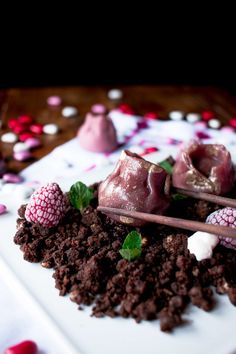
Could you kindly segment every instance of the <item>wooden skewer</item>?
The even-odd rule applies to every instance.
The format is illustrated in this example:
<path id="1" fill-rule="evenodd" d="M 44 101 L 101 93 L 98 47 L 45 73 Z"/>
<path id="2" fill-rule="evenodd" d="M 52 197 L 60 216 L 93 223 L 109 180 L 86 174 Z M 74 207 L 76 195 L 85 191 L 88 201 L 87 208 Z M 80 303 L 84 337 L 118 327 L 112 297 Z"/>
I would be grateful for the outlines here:
<path id="1" fill-rule="evenodd" d="M 142 220 L 148 222 L 156 223 L 178 228 L 195 231 L 201 231 L 225 237 L 236 238 L 236 228 L 234 228 L 209 224 L 204 223 L 196 221 L 188 220 L 161 215 L 157 215 L 140 212 L 124 210 L 125 209 L 119 209 L 107 207 L 98 206 L 98 210 L 107 214 L 112 214 L 124 216 L 131 218 Z"/>
<path id="2" fill-rule="evenodd" d="M 205 200 L 217 204 L 228 207 L 236 208 L 236 199 L 233 199 L 219 196 L 212 194 L 201 192 L 195 192 L 180 188 L 175 188 L 175 191 L 178 193 L 197 199 Z"/>

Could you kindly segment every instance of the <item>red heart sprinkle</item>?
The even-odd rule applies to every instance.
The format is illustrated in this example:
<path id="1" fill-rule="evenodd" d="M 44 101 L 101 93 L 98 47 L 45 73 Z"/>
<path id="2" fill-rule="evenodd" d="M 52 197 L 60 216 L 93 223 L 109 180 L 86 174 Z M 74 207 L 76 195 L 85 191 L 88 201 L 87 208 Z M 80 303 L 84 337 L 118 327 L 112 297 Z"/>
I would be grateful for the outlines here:
<path id="1" fill-rule="evenodd" d="M 18 120 L 14 118 L 10 118 L 12 119 L 9 119 L 8 123 L 8 127 L 11 129 L 12 129 L 18 124 Z"/>
<path id="2" fill-rule="evenodd" d="M 119 105 L 119 109 L 122 113 L 132 115 L 134 114 L 134 112 L 130 105 L 124 103 L 124 104 Z"/>
<path id="3" fill-rule="evenodd" d="M 17 123 L 12 129 L 13 132 L 17 134 L 20 134 L 28 130 L 28 128 L 25 124 Z"/>
<path id="4" fill-rule="evenodd" d="M 208 121 L 213 118 L 215 118 L 215 116 L 214 112 L 210 111 L 203 111 L 202 114 L 202 118 L 204 121 Z"/>
<path id="5" fill-rule="evenodd" d="M 157 113 L 153 112 L 149 112 L 144 114 L 144 118 L 148 119 L 155 120 L 159 118 L 159 115 Z"/>
<path id="6" fill-rule="evenodd" d="M 30 125 L 33 121 L 32 117 L 27 115 L 23 115 L 18 117 L 18 122 L 23 124 Z"/>
<path id="7" fill-rule="evenodd" d="M 229 121 L 229 125 L 234 128 L 236 128 L 236 118 L 231 118 Z"/>
<path id="8" fill-rule="evenodd" d="M 27 341 L 23 341 L 11 347 L 7 348 L 4 352 L 4 354 L 35 354 L 39 351 L 38 350 L 36 343 L 30 340 L 25 340 Z"/>
<path id="9" fill-rule="evenodd" d="M 21 142 L 25 142 L 27 139 L 35 137 L 36 136 L 32 133 L 28 132 L 25 132 L 19 135 L 19 139 Z"/>

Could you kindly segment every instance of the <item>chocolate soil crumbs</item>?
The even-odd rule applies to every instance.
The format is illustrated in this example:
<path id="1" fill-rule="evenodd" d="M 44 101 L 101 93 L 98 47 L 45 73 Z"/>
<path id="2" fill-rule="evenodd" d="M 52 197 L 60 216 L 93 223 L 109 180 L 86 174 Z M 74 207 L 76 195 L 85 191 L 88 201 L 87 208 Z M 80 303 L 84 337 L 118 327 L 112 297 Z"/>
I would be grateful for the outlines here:
<path id="1" fill-rule="evenodd" d="M 95 317 L 110 316 L 132 317 L 137 321 L 159 319 L 161 330 L 168 331 L 183 322 L 182 315 L 186 306 L 190 303 L 206 311 L 210 311 L 214 307 L 213 288 L 220 294 L 227 294 L 232 304 L 236 306 L 236 252 L 221 246 L 217 246 L 211 259 L 198 262 L 195 257 L 187 249 L 187 238 L 191 233 L 182 230 L 154 224 L 137 229 L 141 233 L 143 242 L 141 257 L 133 261 L 124 260 L 119 253 L 126 235 L 134 228 L 120 224 L 110 219 L 96 210 L 97 202 L 97 185 L 94 185 L 94 198 L 89 207 L 81 213 L 72 207 L 68 207 L 66 215 L 57 227 L 49 229 L 27 222 L 24 216 L 25 204 L 19 209 L 18 230 L 14 238 L 15 243 L 19 245 L 24 254 L 24 259 L 30 262 L 40 262 L 43 267 L 54 268 L 55 283 L 61 295 L 69 294 L 72 301 L 76 302 L 79 306 L 94 304 L 92 312 Z M 174 202 L 169 210 L 168 215 L 196 220 L 205 221 L 207 215 L 220 207 L 213 204 L 188 198 Z"/>

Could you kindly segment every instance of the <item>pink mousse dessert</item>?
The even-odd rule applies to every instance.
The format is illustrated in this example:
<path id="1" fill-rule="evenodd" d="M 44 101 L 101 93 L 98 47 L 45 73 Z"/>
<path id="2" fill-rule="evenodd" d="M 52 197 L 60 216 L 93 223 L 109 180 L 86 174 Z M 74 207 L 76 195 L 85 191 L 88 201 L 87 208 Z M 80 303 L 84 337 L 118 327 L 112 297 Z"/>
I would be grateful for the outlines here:
<path id="1" fill-rule="evenodd" d="M 78 136 L 80 145 L 85 149 L 93 152 L 106 153 L 114 151 L 118 145 L 117 139 L 116 130 L 111 119 L 104 113 L 100 113 L 98 114 L 92 111 L 92 112 L 87 113 L 84 123 L 78 131 L 77 136 Z"/>

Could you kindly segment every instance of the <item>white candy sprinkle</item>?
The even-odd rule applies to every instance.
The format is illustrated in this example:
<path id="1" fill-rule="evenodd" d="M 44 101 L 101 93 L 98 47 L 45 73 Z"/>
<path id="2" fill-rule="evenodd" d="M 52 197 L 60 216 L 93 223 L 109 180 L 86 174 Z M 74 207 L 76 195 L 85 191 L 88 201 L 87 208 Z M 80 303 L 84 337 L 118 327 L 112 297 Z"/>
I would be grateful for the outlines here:
<path id="1" fill-rule="evenodd" d="M 27 199 L 32 195 L 35 190 L 35 189 L 29 186 L 25 185 L 19 185 L 18 187 L 17 185 L 16 192 L 17 194 L 22 200 Z"/>
<path id="2" fill-rule="evenodd" d="M 214 119 L 210 119 L 208 122 L 208 126 L 213 129 L 219 129 L 221 125 L 220 121 L 218 119 L 212 118 Z"/>
<path id="3" fill-rule="evenodd" d="M 120 100 L 123 96 L 123 92 L 119 89 L 113 89 L 109 90 L 107 95 L 110 100 Z"/>
<path id="4" fill-rule="evenodd" d="M 75 107 L 71 106 L 67 106 L 63 108 L 62 111 L 62 116 L 66 118 L 70 118 L 76 116 L 78 113 L 78 109 Z"/>
<path id="5" fill-rule="evenodd" d="M 18 153 L 24 151 L 28 151 L 29 149 L 28 145 L 23 142 L 19 142 L 15 144 L 13 148 L 14 153 Z"/>
<path id="6" fill-rule="evenodd" d="M 198 231 L 188 238 L 188 249 L 190 253 L 194 254 L 197 260 L 200 261 L 204 259 L 211 258 L 213 251 L 214 247 L 215 248 L 219 241 L 218 237 L 214 235 L 204 232 L 202 232 Z"/>
<path id="7" fill-rule="evenodd" d="M 13 133 L 9 132 L 4 134 L 1 136 L 1 141 L 5 143 L 15 143 L 18 139 L 17 135 Z"/>
<path id="8" fill-rule="evenodd" d="M 201 115 L 197 113 L 188 113 L 186 116 L 186 120 L 190 123 L 196 123 L 196 122 L 201 120 Z"/>
<path id="9" fill-rule="evenodd" d="M 58 125 L 54 124 L 46 124 L 45 126 L 44 124 L 43 131 L 46 134 L 53 135 L 58 133 L 59 129 Z"/>
<path id="10" fill-rule="evenodd" d="M 178 121 L 183 120 L 184 118 L 184 112 L 182 111 L 172 111 L 169 113 L 169 117 L 171 120 Z"/>

